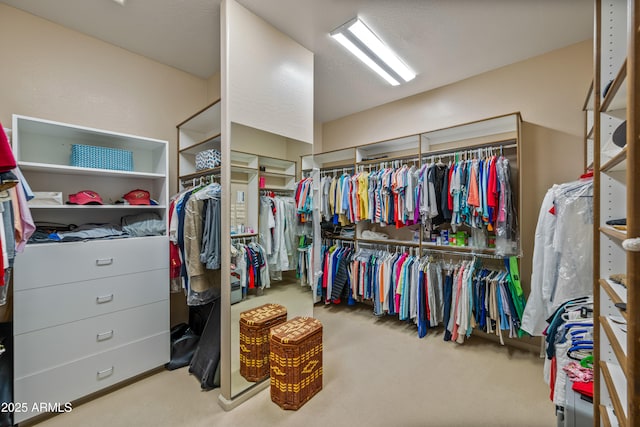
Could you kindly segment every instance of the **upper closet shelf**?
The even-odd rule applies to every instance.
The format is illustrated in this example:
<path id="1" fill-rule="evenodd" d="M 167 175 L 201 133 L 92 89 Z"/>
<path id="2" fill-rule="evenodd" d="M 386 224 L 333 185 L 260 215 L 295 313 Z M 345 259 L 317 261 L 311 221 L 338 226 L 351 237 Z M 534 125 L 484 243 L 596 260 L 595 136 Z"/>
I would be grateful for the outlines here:
<path id="1" fill-rule="evenodd" d="M 196 154 L 199 152 L 210 149 L 215 149 L 220 150 L 221 140 L 221 136 L 218 132 L 218 134 L 205 138 L 205 139 L 190 146 L 179 150 L 180 153 L 192 154 Z"/>
<path id="2" fill-rule="evenodd" d="M 332 167 L 335 165 L 341 165 L 350 164 L 352 167 L 356 160 L 356 153 L 355 148 L 349 148 L 345 149 L 334 150 L 318 154 L 313 154 L 311 157 L 314 162 L 321 168 L 328 167 Z"/>
<path id="3" fill-rule="evenodd" d="M 367 144 L 356 148 L 356 162 L 359 164 L 374 164 L 396 160 L 401 160 L 408 159 L 412 157 L 419 157 L 419 135 L 411 135 L 409 136 Z"/>
<path id="4" fill-rule="evenodd" d="M 87 175 L 111 177 L 116 176 L 164 178 L 167 172 L 166 141 L 74 125 L 18 115 L 13 115 L 13 143 L 17 161 L 23 169 L 50 173 Z M 103 169 L 98 167 L 108 167 Z"/>
<path id="5" fill-rule="evenodd" d="M 220 173 L 221 167 L 217 167 L 203 170 L 188 174 L 180 176 L 180 180 L 183 181 L 202 177 L 207 176 L 215 176 L 220 175 Z"/>
<path id="6" fill-rule="evenodd" d="M 628 237 L 627 236 L 626 232 L 621 231 L 609 226 L 602 226 L 601 228 L 600 226 L 600 231 L 608 236 L 621 241 L 626 239 Z"/>
<path id="7" fill-rule="evenodd" d="M 626 110 L 627 104 L 627 62 L 626 58 L 615 78 L 611 83 L 603 99 L 601 107 L 601 112 L 614 112 L 622 110 Z"/>
<path id="8" fill-rule="evenodd" d="M 221 104 L 219 99 L 176 126 L 179 132 L 179 152 L 187 152 L 190 154 L 195 154 L 195 152 L 210 148 L 220 149 L 221 119 Z M 194 151 L 185 151 L 193 147 Z"/>
<path id="9" fill-rule="evenodd" d="M 260 175 L 264 176 L 275 177 L 282 177 L 286 178 L 293 177 L 296 175 L 294 174 L 285 173 L 275 172 L 270 172 L 260 171 Z"/>
<path id="10" fill-rule="evenodd" d="M 263 156 L 259 156 L 258 159 L 260 173 L 264 175 L 269 174 L 275 174 L 272 176 L 295 176 L 296 170 L 296 162 L 275 158 Z"/>
<path id="11" fill-rule="evenodd" d="M 258 173 L 257 169 L 244 166 L 238 166 L 232 165 L 231 168 L 231 172 L 236 173 L 243 173 L 249 175 L 253 175 Z"/>
<path id="12" fill-rule="evenodd" d="M 157 178 L 164 178 L 165 174 L 128 171 L 113 170 L 107 169 L 89 168 L 70 166 L 61 165 L 19 161 L 18 165 L 22 171 L 42 172 L 59 174 L 78 175 L 105 176 L 113 177 L 148 178 L 154 179 Z"/>
<path id="13" fill-rule="evenodd" d="M 609 160 L 601 166 L 601 172 L 616 171 L 622 171 L 627 169 L 627 148 L 625 145 L 618 154 Z"/>
<path id="14" fill-rule="evenodd" d="M 515 139 L 517 136 L 519 118 L 519 113 L 515 113 L 478 121 L 443 129 L 427 132 L 420 135 L 421 143 L 421 153 L 426 154 L 440 148 L 434 147 L 443 144 L 458 144 L 466 149 L 468 147 L 490 142 L 495 144 L 502 140 L 506 141 Z M 445 148 L 456 148 L 448 145 Z"/>
<path id="15" fill-rule="evenodd" d="M 235 151 L 233 149 L 230 154 L 231 166 L 234 167 L 240 167 L 248 169 L 258 170 L 258 156 L 254 154 Z"/>

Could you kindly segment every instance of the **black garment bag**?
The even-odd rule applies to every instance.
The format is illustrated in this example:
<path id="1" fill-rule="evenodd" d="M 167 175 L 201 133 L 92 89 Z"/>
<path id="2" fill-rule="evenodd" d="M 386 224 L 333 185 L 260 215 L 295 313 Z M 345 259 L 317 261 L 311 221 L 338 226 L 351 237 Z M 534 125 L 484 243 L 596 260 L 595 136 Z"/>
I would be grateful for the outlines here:
<path id="1" fill-rule="evenodd" d="M 211 302 L 212 306 L 197 347 L 190 364 L 189 371 L 192 374 L 200 381 L 202 389 L 207 390 L 215 388 L 220 386 L 219 375 L 219 368 L 221 348 L 220 340 L 221 336 L 221 330 L 220 323 L 221 319 L 220 296 Z"/>

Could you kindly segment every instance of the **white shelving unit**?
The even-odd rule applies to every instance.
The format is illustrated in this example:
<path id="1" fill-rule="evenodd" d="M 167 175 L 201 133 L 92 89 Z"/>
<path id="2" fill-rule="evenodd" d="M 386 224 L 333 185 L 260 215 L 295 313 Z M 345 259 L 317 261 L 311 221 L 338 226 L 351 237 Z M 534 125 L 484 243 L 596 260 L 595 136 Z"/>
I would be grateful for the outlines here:
<path id="1" fill-rule="evenodd" d="M 78 225 L 91 222 L 109 222 L 120 223 L 120 217 L 144 210 L 157 212 L 164 219 L 168 199 L 167 178 L 167 142 L 158 140 L 88 128 L 23 116 L 15 115 L 13 119 L 14 149 L 18 164 L 33 190 L 39 192 L 61 192 L 63 203 L 68 200 L 69 195 L 84 190 L 92 190 L 100 195 L 105 204 L 76 206 L 64 204 L 59 206 L 39 205 L 37 199 L 32 200 L 29 205 L 35 220 Z M 133 153 L 133 170 L 127 171 L 70 166 L 72 144 L 79 144 L 127 150 Z M 115 203 L 127 193 L 136 189 L 145 189 L 158 204 L 153 206 L 134 206 Z"/>
<path id="2" fill-rule="evenodd" d="M 162 365 L 169 360 L 169 326 L 168 239 L 165 235 L 107 240 L 28 244 L 23 254 L 16 258 L 14 278 L 14 401 L 28 403 L 29 409 L 37 402 L 70 402 Z M 78 225 L 95 222 L 119 224 L 122 216 L 154 211 L 166 222 L 168 193 L 167 182 L 167 142 L 18 115 L 13 116 L 13 146 L 19 167 L 34 192 L 62 192 L 63 203 L 70 195 L 86 189 L 99 193 L 105 205 L 39 205 L 36 198 L 29 205 L 34 221 Z M 70 166 L 72 144 L 78 144 L 132 151 L 133 170 L 126 171 Z M 147 190 L 158 205 L 129 205 L 115 204 L 124 194 L 136 189 Z M 14 422 L 18 423 L 38 415 L 37 411 L 15 412 Z"/>
<path id="3" fill-rule="evenodd" d="M 230 161 L 231 175 L 231 229 L 235 237 L 251 237 L 257 234 L 258 227 L 259 198 L 258 193 L 259 178 L 258 173 L 258 156 L 253 154 L 231 151 Z"/>
<path id="4" fill-rule="evenodd" d="M 594 240 L 594 317 L 596 321 L 595 382 L 596 425 L 636 426 L 640 421 L 640 383 L 638 379 L 638 354 L 637 328 L 640 315 L 637 283 L 640 264 L 639 254 L 625 250 L 622 243 L 626 238 L 638 236 L 638 214 L 640 207 L 637 185 L 637 167 L 640 160 L 637 155 L 638 105 L 637 91 L 638 43 L 636 32 L 631 30 L 638 27 L 637 0 L 596 0 L 595 74 L 593 88 L 594 134 L 594 181 L 595 185 Z M 622 149 L 611 142 L 613 133 L 626 120 L 626 146 Z M 619 230 L 607 225 L 608 220 L 627 218 L 627 230 Z M 609 280 L 611 275 L 627 273 L 626 287 Z M 616 304 L 626 303 L 626 310 L 621 310 Z"/>
<path id="5" fill-rule="evenodd" d="M 283 191 L 293 191 L 296 178 L 296 162 L 292 161 L 264 156 L 258 156 L 260 182 L 263 182 L 260 187 L 261 190 L 285 192 Z"/>
<path id="6" fill-rule="evenodd" d="M 181 179 L 195 178 L 213 173 L 211 170 L 196 171 L 195 164 L 195 157 L 198 152 L 211 149 L 221 150 L 221 106 L 220 99 L 206 107 L 178 125 L 178 174 Z"/>
<path id="7" fill-rule="evenodd" d="M 521 192 L 519 155 L 520 125 L 521 119 L 519 113 L 514 113 L 398 138 L 303 157 L 302 162 L 303 171 L 318 171 L 317 182 L 322 171 L 330 171 L 336 175 L 346 171 L 351 174 L 355 172 L 383 167 L 399 167 L 403 164 L 412 164 L 419 168 L 425 161 L 429 161 L 433 158 L 452 159 L 456 153 L 483 154 L 483 149 L 490 148 L 503 155 L 510 160 L 511 180 L 513 188 L 515 209 L 518 216 L 521 210 L 519 196 Z M 415 247 L 428 250 L 444 250 L 450 252 L 491 256 L 496 255 L 496 249 L 467 246 L 438 245 L 427 240 L 424 232 L 418 224 L 397 229 L 393 227 L 381 227 L 366 220 L 356 223 L 356 239 L 346 239 L 363 243 Z M 389 234 L 389 239 L 375 240 L 362 238 L 365 229 Z M 518 237 L 509 252 L 519 256 Z M 315 196 L 319 190 L 314 182 Z M 416 235 L 420 235 L 419 240 L 415 239 Z M 320 233 L 319 226 L 316 235 Z"/>

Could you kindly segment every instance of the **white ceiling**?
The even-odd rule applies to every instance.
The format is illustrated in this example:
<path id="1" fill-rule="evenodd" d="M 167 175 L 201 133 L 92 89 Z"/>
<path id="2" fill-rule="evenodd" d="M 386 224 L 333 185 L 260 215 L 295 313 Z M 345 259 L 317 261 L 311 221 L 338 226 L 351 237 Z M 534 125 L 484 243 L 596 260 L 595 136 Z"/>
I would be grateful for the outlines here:
<path id="1" fill-rule="evenodd" d="M 593 0 L 237 0 L 243 5 L 315 53 L 315 118 L 323 122 L 448 84 L 478 74 L 590 38 L 593 33 Z M 219 71 L 219 8 L 221 0 L 127 0 L 123 7 L 110 0 L 0 0 L 4 3 L 206 79 Z M 393 48 L 418 75 L 413 81 L 393 88 L 354 58 L 328 36 L 329 32 L 356 15 L 360 16 L 389 46 Z"/>

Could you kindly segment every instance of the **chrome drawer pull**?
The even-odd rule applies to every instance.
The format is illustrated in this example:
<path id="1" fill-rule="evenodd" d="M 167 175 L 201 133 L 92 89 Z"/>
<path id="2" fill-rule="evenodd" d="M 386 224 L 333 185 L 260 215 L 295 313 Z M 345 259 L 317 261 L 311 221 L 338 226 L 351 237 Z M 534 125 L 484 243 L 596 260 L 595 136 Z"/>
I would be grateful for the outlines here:
<path id="1" fill-rule="evenodd" d="M 109 294 L 111 295 L 102 296 L 98 296 L 96 299 L 97 304 L 101 304 L 105 303 L 110 302 L 113 300 L 114 296 L 114 294 Z"/>
<path id="2" fill-rule="evenodd" d="M 96 261 L 96 265 L 99 266 L 105 266 L 113 264 L 113 258 L 106 258 L 102 259 L 97 259 Z"/>
<path id="3" fill-rule="evenodd" d="M 113 374 L 114 370 L 114 368 L 113 366 L 109 368 L 101 371 L 98 371 L 97 374 L 98 379 L 99 379 L 105 378 Z"/>
<path id="4" fill-rule="evenodd" d="M 97 334 L 97 341 L 103 341 L 112 338 L 113 336 L 114 331 L 112 330 L 106 332 L 100 333 Z"/>

